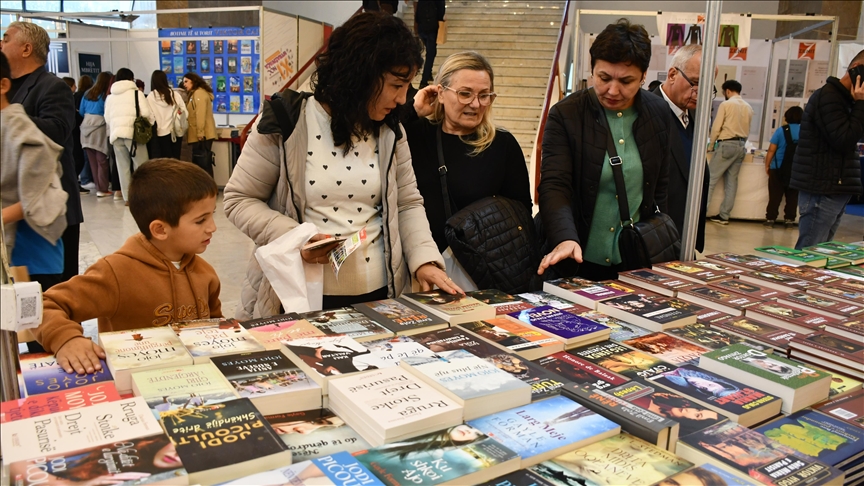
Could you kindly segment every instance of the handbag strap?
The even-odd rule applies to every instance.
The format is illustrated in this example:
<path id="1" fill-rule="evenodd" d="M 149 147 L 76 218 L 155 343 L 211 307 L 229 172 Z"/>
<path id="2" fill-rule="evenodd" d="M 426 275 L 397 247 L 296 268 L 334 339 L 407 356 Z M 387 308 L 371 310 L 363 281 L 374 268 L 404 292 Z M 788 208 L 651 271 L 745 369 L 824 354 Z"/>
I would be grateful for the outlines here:
<path id="1" fill-rule="evenodd" d="M 605 110 L 599 102 L 595 91 L 592 87 L 590 90 L 591 96 L 598 106 L 600 111 L 600 123 L 606 128 L 607 134 L 607 150 L 609 157 L 609 162 L 613 173 L 613 177 L 615 182 L 620 221 L 622 226 L 632 225 L 633 221 L 630 212 L 623 172 L 621 167 L 622 163 L 622 159 L 617 154 L 611 129 L 606 118 Z"/>
<path id="2" fill-rule="evenodd" d="M 452 209 L 450 203 L 450 199 L 447 182 L 447 169 L 443 153 L 442 134 L 442 125 L 439 125 L 436 133 L 437 151 L 439 164 L 438 171 L 440 178 L 440 182 L 442 190 L 442 194 L 446 218 L 449 219 L 452 215 Z"/>
<path id="3" fill-rule="evenodd" d="M 140 113 L 138 97 L 138 90 L 136 86 L 134 97 L 135 101 L 136 117 L 136 121 L 140 117 Z M 135 157 L 137 154 L 137 144 L 133 132 L 132 144 L 130 150 L 130 157 Z"/>

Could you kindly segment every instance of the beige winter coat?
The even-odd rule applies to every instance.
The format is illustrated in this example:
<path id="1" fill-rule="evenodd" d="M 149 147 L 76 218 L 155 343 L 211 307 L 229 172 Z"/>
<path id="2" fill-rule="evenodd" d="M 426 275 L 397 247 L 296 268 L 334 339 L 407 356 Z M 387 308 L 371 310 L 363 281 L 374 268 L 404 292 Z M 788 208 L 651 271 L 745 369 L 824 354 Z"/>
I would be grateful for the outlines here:
<path id="1" fill-rule="evenodd" d="M 217 138 L 212 103 L 215 95 L 199 88 L 194 90 L 187 104 L 188 114 L 188 128 L 186 141 L 190 144 L 199 142 L 199 137 L 203 135 L 204 139 L 211 140 Z"/>
<path id="2" fill-rule="evenodd" d="M 259 132 L 262 116 L 251 129 L 246 143 L 224 192 L 224 206 L 228 219 L 259 246 L 266 245 L 299 225 L 306 206 L 305 187 L 305 166 L 308 138 L 305 110 L 307 102 L 303 100 L 295 129 L 283 145 L 281 134 L 275 133 L 272 126 Z M 404 135 L 395 145 L 395 156 L 391 159 L 396 134 L 387 125 L 382 125 L 379 136 L 379 165 L 381 169 L 382 193 L 386 195 L 382 210 L 385 240 L 385 259 L 389 261 L 387 272 L 388 297 L 394 297 L 411 290 L 412 276 L 421 265 L 432 262 L 444 269 L 444 263 L 432 238 L 421 196 L 417 188 L 408 145 Z M 241 320 L 270 316 L 280 312 L 280 302 L 253 255 L 250 260 L 235 317 Z"/>

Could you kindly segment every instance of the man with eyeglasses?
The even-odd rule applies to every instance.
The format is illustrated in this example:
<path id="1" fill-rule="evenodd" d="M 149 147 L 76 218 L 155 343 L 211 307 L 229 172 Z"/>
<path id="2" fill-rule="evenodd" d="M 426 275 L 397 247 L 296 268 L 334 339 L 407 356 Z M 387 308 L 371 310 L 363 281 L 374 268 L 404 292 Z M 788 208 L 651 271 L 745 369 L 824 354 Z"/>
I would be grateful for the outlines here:
<path id="1" fill-rule="evenodd" d="M 709 152 L 717 144 L 714 156 L 709 166 L 710 176 L 708 195 L 709 204 L 716 184 L 723 177 L 725 193 L 718 215 L 709 217 L 710 221 L 723 225 L 729 225 L 729 217 L 734 205 L 738 182 L 738 177 L 743 160 L 746 154 L 745 144 L 750 131 L 750 126 L 753 115 L 753 108 L 739 96 L 743 86 L 738 81 L 728 80 L 723 83 L 722 88 L 726 100 L 720 104 L 710 133 Z"/>
<path id="2" fill-rule="evenodd" d="M 696 108 L 701 65 L 702 45 L 687 45 L 678 50 L 673 59 L 665 81 L 651 91 L 656 95 L 663 98 L 668 104 L 673 116 L 679 122 L 672 124 L 678 129 L 670 131 L 670 141 L 672 160 L 669 172 L 668 213 L 683 236 L 683 225 L 687 200 L 687 194 L 692 155 Z M 704 249 L 704 239 L 709 179 L 707 168 L 703 177 L 703 185 L 695 249 L 701 253 Z"/>

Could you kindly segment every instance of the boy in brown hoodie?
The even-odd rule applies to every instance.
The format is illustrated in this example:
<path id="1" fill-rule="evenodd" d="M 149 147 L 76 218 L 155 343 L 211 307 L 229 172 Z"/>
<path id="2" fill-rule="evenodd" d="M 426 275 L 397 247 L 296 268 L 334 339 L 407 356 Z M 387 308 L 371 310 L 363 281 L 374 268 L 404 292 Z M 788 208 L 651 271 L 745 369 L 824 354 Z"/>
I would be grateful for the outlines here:
<path id="1" fill-rule="evenodd" d="M 221 317 L 220 283 L 214 268 L 196 255 L 205 251 L 216 228 L 213 216 L 216 207 L 217 185 L 207 173 L 192 164 L 172 159 L 154 159 L 143 164 L 134 172 L 129 190 L 129 209 L 141 233 L 131 236 L 118 251 L 99 260 L 84 273 L 45 292 L 43 322 L 35 331 L 36 338 L 48 352 L 54 353 L 58 364 L 68 372 L 92 373 L 101 368 L 99 358 L 105 358 L 103 349 L 84 336 L 81 322 L 98 317 L 99 332 L 165 326 L 174 321 Z"/>

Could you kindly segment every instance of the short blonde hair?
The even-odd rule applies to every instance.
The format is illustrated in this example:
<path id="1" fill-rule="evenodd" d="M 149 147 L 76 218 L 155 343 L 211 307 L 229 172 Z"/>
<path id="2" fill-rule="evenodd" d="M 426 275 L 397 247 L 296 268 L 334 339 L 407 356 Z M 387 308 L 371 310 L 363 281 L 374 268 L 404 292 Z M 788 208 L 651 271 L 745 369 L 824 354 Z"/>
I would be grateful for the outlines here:
<path id="1" fill-rule="evenodd" d="M 457 72 L 464 69 L 479 71 L 485 71 L 490 77 L 490 89 L 494 92 L 494 74 L 490 63 L 479 53 L 472 51 L 464 51 L 450 56 L 443 62 L 435 79 L 435 84 L 449 87 L 453 75 Z M 489 147 L 495 138 L 496 128 L 492 120 L 492 105 L 489 105 L 485 111 L 482 120 L 475 130 L 476 138 L 472 140 L 462 139 L 465 143 L 474 147 L 470 155 L 477 155 Z M 439 102 L 434 105 L 433 113 L 426 118 L 436 124 L 442 123 L 445 117 L 443 104 Z"/>
<path id="2" fill-rule="evenodd" d="M 33 54 L 37 59 L 41 60 L 43 64 L 47 62 L 50 43 L 51 41 L 47 31 L 39 25 L 29 22 L 14 21 L 8 25 L 7 30 L 13 28 L 18 30 L 16 36 L 20 36 L 21 43 L 28 43 L 32 46 Z"/>

